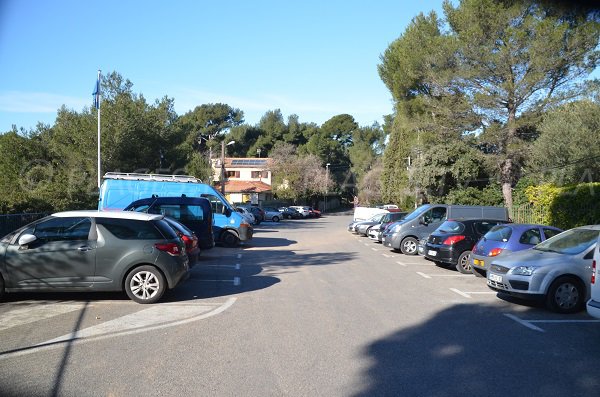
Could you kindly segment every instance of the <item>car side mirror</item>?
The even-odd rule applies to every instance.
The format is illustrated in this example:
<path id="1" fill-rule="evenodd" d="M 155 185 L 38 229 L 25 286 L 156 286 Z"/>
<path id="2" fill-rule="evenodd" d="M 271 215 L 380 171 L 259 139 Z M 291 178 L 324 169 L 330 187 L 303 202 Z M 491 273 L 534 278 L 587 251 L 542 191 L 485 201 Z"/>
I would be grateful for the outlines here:
<path id="1" fill-rule="evenodd" d="M 38 239 L 37 238 L 35 235 L 29 234 L 24 234 L 19 238 L 18 243 L 19 246 L 24 246 L 28 245 Z"/>
<path id="2" fill-rule="evenodd" d="M 227 217 L 230 217 L 232 212 L 230 209 L 224 206 L 223 205 L 223 209 L 222 213 Z"/>

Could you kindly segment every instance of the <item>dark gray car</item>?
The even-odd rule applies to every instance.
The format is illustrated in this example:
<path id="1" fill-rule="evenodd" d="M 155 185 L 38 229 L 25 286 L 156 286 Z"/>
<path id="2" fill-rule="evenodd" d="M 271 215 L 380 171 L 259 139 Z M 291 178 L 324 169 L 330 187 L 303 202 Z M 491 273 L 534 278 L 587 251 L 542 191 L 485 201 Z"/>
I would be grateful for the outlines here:
<path id="1" fill-rule="evenodd" d="M 188 275 L 189 266 L 184 243 L 160 215 L 130 212 L 72 211 L 54 214 L 25 226 L 5 236 L 0 242 L 0 297 L 4 292 L 31 291 L 125 291 L 130 298 L 139 303 L 153 303 L 159 300 L 167 289 L 172 289 Z"/>

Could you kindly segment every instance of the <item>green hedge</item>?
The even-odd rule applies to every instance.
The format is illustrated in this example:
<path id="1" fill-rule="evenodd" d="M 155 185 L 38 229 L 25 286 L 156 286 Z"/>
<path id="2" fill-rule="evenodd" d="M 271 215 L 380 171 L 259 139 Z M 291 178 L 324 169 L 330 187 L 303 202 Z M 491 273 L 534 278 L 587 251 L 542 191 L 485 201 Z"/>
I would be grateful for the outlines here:
<path id="1" fill-rule="evenodd" d="M 566 230 L 578 226 L 594 224 L 600 224 L 600 200 L 598 200 L 600 193 L 600 183 L 586 183 L 582 184 L 560 187 L 548 184 L 536 186 L 531 186 L 526 189 L 526 194 L 529 200 L 536 208 L 541 209 L 542 215 L 541 223 L 547 224 L 562 228 Z"/>

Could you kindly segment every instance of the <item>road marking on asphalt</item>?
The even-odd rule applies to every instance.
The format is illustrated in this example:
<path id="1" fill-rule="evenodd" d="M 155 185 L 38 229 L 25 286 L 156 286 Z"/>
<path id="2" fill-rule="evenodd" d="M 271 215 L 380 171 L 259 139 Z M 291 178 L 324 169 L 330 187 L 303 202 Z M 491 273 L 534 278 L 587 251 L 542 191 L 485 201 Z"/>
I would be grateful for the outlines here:
<path id="1" fill-rule="evenodd" d="M 471 291 L 465 292 L 455 288 L 448 288 L 452 291 L 464 297 L 471 299 L 473 294 L 474 295 L 483 295 L 496 294 L 496 292 L 492 291 Z"/>
<path id="2" fill-rule="evenodd" d="M 0 353 L 0 360 L 64 347 L 65 343 L 74 344 L 84 343 L 120 336 L 129 335 L 182 325 L 208 318 L 221 313 L 228 309 L 236 302 L 237 298 L 231 297 L 223 303 L 210 304 L 189 304 L 173 303 L 157 304 L 153 307 L 100 324 L 58 337 L 30 347 L 11 352 Z"/>
<path id="3" fill-rule="evenodd" d="M 400 261 L 395 262 L 399 265 L 400 265 L 404 267 L 408 266 L 404 263 Z"/>
<path id="4" fill-rule="evenodd" d="M 375 251 L 379 251 L 379 249 L 375 248 L 371 248 L 371 250 Z"/>
<path id="5" fill-rule="evenodd" d="M 387 258 L 391 258 L 395 256 L 387 254 L 383 254 L 381 255 Z"/>
<path id="6" fill-rule="evenodd" d="M 241 264 L 239 263 L 238 263 L 235 265 L 235 269 L 238 270 L 242 269 L 241 268 Z"/>
<path id="7" fill-rule="evenodd" d="M 472 275 L 464 274 L 427 274 L 420 272 L 416 272 L 416 273 L 425 278 L 430 279 L 434 277 L 457 278 L 472 277 Z"/>
<path id="8" fill-rule="evenodd" d="M 59 315 L 78 310 L 84 307 L 84 304 L 52 304 L 48 305 L 42 305 L 34 307 L 28 307 L 16 309 L 3 314 L 0 319 L 0 330 L 8 329 L 17 326 L 23 325 L 50 318 Z"/>
<path id="9" fill-rule="evenodd" d="M 237 254 L 237 259 L 241 259 L 242 258 L 242 254 L 240 253 Z"/>
<path id="10" fill-rule="evenodd" d="M 508 313 L 504 313 L 505 316 L 509 318 L 526 327 L 539 332 L 546 332 L 545 330 L 533 324 L 536 323 L 545 323 L 549 324 L 556 323 L 564 324 L 575 323 L 600 323 L 600 320 L 540 320 L 528 320 L 522 319 L 512 314 Z"/>

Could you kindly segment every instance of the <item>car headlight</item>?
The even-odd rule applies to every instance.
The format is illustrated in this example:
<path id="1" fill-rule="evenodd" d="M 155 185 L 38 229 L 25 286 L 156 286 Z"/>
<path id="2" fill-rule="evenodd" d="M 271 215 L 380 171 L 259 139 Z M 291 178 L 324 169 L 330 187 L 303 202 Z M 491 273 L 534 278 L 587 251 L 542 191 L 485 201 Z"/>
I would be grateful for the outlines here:
<path id="1" fill-rule="evenodd" d="M 513 268 L 512 273 L 515 275 L 530 276 L 532 275 L 536 268 L 533 266 L 520 266 Z"/>

